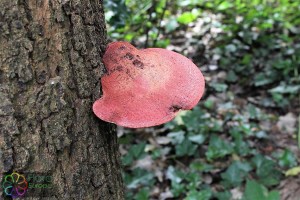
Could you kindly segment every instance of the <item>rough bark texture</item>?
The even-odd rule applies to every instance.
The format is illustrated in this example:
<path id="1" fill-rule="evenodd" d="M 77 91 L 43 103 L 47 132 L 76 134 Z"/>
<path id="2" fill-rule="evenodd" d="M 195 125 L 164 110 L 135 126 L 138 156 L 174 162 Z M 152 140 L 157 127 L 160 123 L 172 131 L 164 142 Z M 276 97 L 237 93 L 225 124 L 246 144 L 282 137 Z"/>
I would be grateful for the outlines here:
<path id="1" fill-rule="evenodd" d="M 117 139 L 114 127 L 97 119 L 91 111 L 93 101 L 100 96 L 99 78 L 105 69 L 101 61 L 101 56 L 104 52 L 106 43 L 106 31 L 101 0 L 0 0 L 0 143 L 0 166 L 1 174 L 8 171 L 50 173 L 53 177 L 53 181 L 56 187 L 37 196 L 49 196 L 53 199 L 102 199 L 114 200 L 123 199 L 123 189 L 120 168 Z"/>

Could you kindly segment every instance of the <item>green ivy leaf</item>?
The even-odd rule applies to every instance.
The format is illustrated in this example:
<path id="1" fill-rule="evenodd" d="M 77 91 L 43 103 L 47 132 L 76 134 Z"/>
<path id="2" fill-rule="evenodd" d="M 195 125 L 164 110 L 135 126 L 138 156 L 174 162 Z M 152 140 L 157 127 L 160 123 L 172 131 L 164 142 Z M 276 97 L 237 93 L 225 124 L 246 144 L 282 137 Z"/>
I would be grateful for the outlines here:
<path id="1" fill-rule="evenodd" d="M 246 184 L 245 192 L 244 193 L 243 200 L 280 200 L 280 196 L 278 191 L 273 191 L 269 193 L 267 189 L 262 185 L 258 183 L 255 181 L 248 180 Z"/>
<path id="2" fill-rule="evenodd" d="M 125 174 L 124 179 L 124 181 L 128 188 L 133 189 L 138 187 L 141 185 L 148 186 L 153 185 L 154 181 L 154 175 L 151 173 L 147 171 L 140 168 L 137 168 L 133 170 L 132 174 Z"/>
<path id="3" fill-rule="evenodd" d="M 279 93 L 283 94 L 290 93 L 295 93 L 299 91 L 300 89 L 300 85 L 291 85 L 287 86 L 283 85 L 280 85 L 270 90 L 269 91 L 269 92 L 274 93 Z"/>
<path id="4" fill-rule="evenodd" d="M 279 183 L 281 174 L 282 173 L 275 168 L 276 166 L 274 161 L 266 158 L 261 155 L 256 155 L 252 160 L 252 161 L 255 165 L 256 169 L 256 174 L 259 178 L 259 181 L 263 184 L 267 186 L 275 185 Z"/>
<path id="5" fill-rule="evenodd" d="M 167 136 L 172 139 L 172 144 L 179 144 L 183 142 L 185 138 L 185 132 L 183 131 L 179 131 L 175 132 L 170 132 Z"/>
<path id="6" fill-rule="evenodd" d="M 140 190 L 139 191 L 135 196 L 134 199 L 139 200 L 148 200 L 149 198 L 149 194 L 150 192 L 148 188 L 143 188 Z"/>
<path id="7" fill-rule="evenodd" d="M 231 3 L 227 1 L 224 1 L 220 4 L 219 5 L 217 8 L 219 10 L 226 10 L 230 8 L 231 6 L 232 8 L 232 4 Z"/>
<path id="8" fill-rule="evenodd" d="M 208 160 L 212 160 L 217 158 L 221 158 L 227 155 L 232 153 L 233 151 L 233 149 L 231 145 L 227 142 L 223 140 L 217 136 L 216 135 L 212 135 L 210 139 L 209 146 L 207 151 L 205 154 Z"/>
<path id="9" fill-rule="evenodd" d="M 186 192 L 185 185 L 180 183 L 177 183 L 172 181 L 171 184 L 171 191 L 175 198 L 176 197 L 177 197 Z"/>
<path id="10" fill-rule="evenodd" d="M 227 90 L 228 86 L 228 85 L 220 83 L 211 83 L 210 86 L 216 90 L 218 92 L 223 92 Z"/>
<path id="11" fill-rule="evenodd" d="M 193 8 L 192 12 L 185 12 L 180 15 L 177 19 L 178 22 L 186 25 L 187 24 L 191 23 L 192 22 L 197 19 L 197 18 L 199 15 L 200 14 L 198 10 L 194 9 Z"/>
<path id="12" fill-rule="evenodd" d="M 192 135 L 188 137 L 189 140 L 195 143 L 199 144 L 203 144 L 204 140 L 205 142 L 206 137 L 202 134 L 198 134 L 196 135 Z"/>
<path id="13" fill-rule="evenodd" d="M 129 153 L 127 154 L 126 155 L 122 157 L 122 164 L 125 166 L 129 165 L 133 162 L 133 158 L 132 155 L 130 155 Z"/>
<path id="14" fill-rule="evenodd" d="M 226 192 L 218 192 L 213 195 L 219 200 L 231 200 L 232 198 L 231 197 L 231 193 L 228 191 L 224 191 Z"/>
<path id="15" fill-rule="evenodd" d="M 283 167 L 290 167 L 288 168 L 295 167 L 297 164 L 297 159 L 293 152 L 291 152 L 291 151 L 287 149 L 278 157 L 279 161 L 279 165 Z"/>
<path id="16" fill-rule="evenodd" d="M 230 70 L 227 75 L 226 80 L 230 82 L 236 82 L 238 80 L 238 76 L 236 74 L 233 70 Z"/>
<path id="17" fill-rule="evenodd" d="M 196 145 L 192 143 L 187 139 L 185 139 L 181 144 L 177 144 L 175 148 L 176 150 L 176 155 L 179 156 L 190 155 L 188 156 L 194 155 L 197 149 L 197 145 Z"/>
<path id="18" fill-rule="evenodd" d="M 239 161 L 236 161 L 232 163 L 225 172 L 221 174 L 221 176 L 224 180 L 223 179 L 223 184 L 228 187 L 228 186 L 232 186 L 235 187 L 240 185 L 244 180 L 246 176 L 252 169 L 249 163 L 243 163 Z"/>
<path id="19" fill-rule="evenodd" d="M 182 179 L 183 181 L 184 174 L 178 170 L 176 170 L 173 166 L 169 166 L 166 173 L 166 177 L 170 180 L 177 183 L 181 183 Z"/>
<path id="20" fill-rule="evenodd" d="M 212 191 L 209 189 L 205 189 L 207 190 L 203 190 L 199 191 L 195 190 L 189 191 L 188 195 L 187 196 L 184 200 L 210 200 L 210 199 L 212 196 Z"/>
<path id="21" fill-rule="evenodd" d="M 142 143 L 134 145 L 132 145 L 128 152 L 131 155 L 135 158 L 138 159 L 142 158 L 145 154 L 145 153 L 144 149 L 145 151 L 146 142 L 142 142 Z"/>
<path id="22" fill-rule="evenodd" d="M 192 163 L 191 162 L 190 167 L 192 170 L 207 172 L 213 169 L 213 165 L 211 165 L 201 162 L 197 161 Z"/>

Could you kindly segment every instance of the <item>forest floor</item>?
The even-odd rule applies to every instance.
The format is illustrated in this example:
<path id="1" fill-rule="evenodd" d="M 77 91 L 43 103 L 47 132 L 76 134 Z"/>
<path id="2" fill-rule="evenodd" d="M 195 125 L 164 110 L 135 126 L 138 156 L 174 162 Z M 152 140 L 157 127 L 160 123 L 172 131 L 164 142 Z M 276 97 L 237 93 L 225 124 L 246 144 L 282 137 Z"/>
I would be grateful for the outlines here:
<path id="1" fill-rule="evenodd" d="M 220 55 L 216 54 L 212 51 L 215 39 L 219 36 L 219 29 L 205 29 L 203 21 L 197 21 L 189 25 L 188 29 L 164 36 L 172 39 L 167 49 L 182 53 L 195 62 L 205 76 L 206 86 L 206 91 L 198 106 L 194 110 L 182 113 L 171 122 L 158 127 L 141 129 L 125 129 L 118 126 L 118 132 L 124 170 L 124 178 L 128 189 L 127 198 L 136 199 L 204 199 L 251 199 L 251 193 L 260 193 L 261 190 L 268 194 L 265 199 L 276 200 L 276 194 L 280 194 L 280 200 L 300 200 L 300 153 L 297 138 L 300 114 L 300 96 L 296 95 L 288 100 L 282 107 L 275 103 L 268 91 L 274 88 L 274 84 L 256 87 L 247 80 L 255 79 L 252 75 L 240 76 L 219 66 Z M 250 188 L 251 181 L 255 181 L 255 187 Z M 208 30 L 204 35 L 199 31 Z"/>

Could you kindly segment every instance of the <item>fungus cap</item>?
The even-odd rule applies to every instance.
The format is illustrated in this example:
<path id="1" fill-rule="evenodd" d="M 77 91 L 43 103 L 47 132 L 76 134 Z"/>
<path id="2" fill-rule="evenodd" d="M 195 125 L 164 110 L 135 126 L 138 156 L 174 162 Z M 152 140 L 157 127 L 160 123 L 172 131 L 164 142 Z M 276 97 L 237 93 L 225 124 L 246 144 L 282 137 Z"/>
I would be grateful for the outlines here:
<path id="1" fill-rule="evenodd" d="M 188 110 L 194 107 L 203 95 L 205 84 L 203 75 L 194 63 L 186 57 L 172 51 L 158 48 L 151 48 L 139 50 L 127 42 L 114 42 L 109 44 L 107 49 L 103 57 L 103 61 L 106 68 L 107 72 L 101 79 L 103 94 L 101 98 L 94 102 L 93 107 L 93 112 L 102 120 L 126 127 L 135 128 L 147 127 L 159 125 L 169 121 L 175 117 L 179 110 Z"/>

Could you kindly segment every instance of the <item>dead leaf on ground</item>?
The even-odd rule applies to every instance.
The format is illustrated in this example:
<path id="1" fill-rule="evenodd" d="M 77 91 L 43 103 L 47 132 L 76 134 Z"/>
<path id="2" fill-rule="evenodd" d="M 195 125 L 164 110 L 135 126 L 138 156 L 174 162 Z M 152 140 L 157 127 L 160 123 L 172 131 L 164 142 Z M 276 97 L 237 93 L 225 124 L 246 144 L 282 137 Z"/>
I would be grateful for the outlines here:
<path id="1" fill-rule="evenodd" d="M 285 115 L 280 117 L 279 118 L 279 119 L 277 123 L 277 127 L 283 132 L 285 132 L 292 135 L 294 132 L 295 134 L 296 126 L 296 120 L 297 122 L 296 116 L 292 113 L 290 112 Z"/>
<path id="2" fill-rule="evenodd" d="M 300 176 L 296 176 L 298 177 L 291 177 L 286 179 L 282 181 L 281 182 L 279 188 L 281 196 L 281 200 L 300 200 Z"/>

